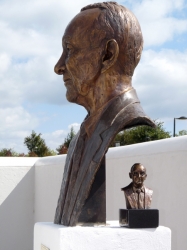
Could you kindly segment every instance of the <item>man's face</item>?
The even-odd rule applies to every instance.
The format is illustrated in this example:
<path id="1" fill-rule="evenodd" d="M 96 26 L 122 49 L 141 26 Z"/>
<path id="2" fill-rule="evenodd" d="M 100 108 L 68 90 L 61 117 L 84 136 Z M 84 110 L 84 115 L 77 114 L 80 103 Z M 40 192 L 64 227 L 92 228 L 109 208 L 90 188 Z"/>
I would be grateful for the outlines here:
<path id="1" fill-rule="evenodd" d="M 146 170 L 142 165 L 137 165 L 139 166 L 136 166 L 132 172 L 130 174 L 130 178 L 132 178 L 133 184 L 135 187 L 139 188 L 143 186 L 144 181 L 146 178 L 147 177 Z"/>
<path id="2" fill-rule="evenodd" d="M 68 101 L 77 103 L 80 95 L 82 96 L 87 95 L 88 92 L 94 85 L 95 80 L 97 79 L 100 73 L 102 60 L 102 54 L 101 41 L 96 44 L 92 42 L 92 37 L 96 36 L 94 26 L 94 20 L 98 17 L 100 13 L 100 9 L 90 9 L 82 12 L 75 17 L 70 23 L 67 27 L 64 35 L 62 41 L 63 48 L 63 52 L 61 57 L 55 67 L 55 72 L 58 74 L 63 74 L 63 78 L 67 91 L 66 96 Z M 98 37 L 95 38 L 98 40 Z"/>

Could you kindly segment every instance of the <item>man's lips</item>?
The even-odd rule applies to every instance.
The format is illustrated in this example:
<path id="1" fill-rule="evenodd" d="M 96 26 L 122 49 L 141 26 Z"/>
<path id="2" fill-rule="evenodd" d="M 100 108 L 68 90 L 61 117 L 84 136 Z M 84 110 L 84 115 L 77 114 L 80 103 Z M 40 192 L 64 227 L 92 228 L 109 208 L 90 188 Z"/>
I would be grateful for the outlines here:
<path id="1" fill-rule="evenodd" d="M 64 78 L 66 77 L 63 78 L 64 84 L 66 87 L 73 85 L 72 84 L 72 80 L 68 77 Z"/>
<path id="2" fill-rule="evenodd" d="M 68 84 L 71 80 L 69 76 L 63 76 L 64 85 L 67 86 Z"/>
<path id="3" fill-rule="evenodd" d="M 63 77 L 63 81 L 65 82 L 71 80 L 69 77 Z"/>
<path id="4" fill-rule="evenodd" d="M 65 82 L 71 80 L 71 79 L 68 73 L 66 72 L 64 72 L 63 77 L 63 81 Z"/>

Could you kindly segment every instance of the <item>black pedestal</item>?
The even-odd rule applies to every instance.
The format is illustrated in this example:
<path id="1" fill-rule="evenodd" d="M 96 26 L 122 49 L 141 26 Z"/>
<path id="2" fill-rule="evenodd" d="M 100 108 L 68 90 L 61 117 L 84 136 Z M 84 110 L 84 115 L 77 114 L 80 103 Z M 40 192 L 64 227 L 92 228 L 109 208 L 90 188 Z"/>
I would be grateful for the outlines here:
<path id="1" fill-rule="evenodd" d="M 119 220 L 120 226 L 122 226 L 132 228 L 155 228 L 159 226 L 159 210 L 155 209 L 120 209 L 119 212 Z"/>

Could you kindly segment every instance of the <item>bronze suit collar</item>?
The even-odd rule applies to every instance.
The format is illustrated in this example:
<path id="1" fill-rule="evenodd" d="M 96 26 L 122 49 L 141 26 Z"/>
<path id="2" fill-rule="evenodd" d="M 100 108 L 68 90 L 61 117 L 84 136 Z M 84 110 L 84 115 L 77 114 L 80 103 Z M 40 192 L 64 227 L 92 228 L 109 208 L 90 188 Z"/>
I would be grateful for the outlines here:
<path id="1" fill-rule="evenodd" d="M 127 187 L 120 189 L 125 192 L 125 193 L 128 198 L 129 204 L 130 202 L 131 207 L 135 207 L 133 208 L 138 209 L 137 203 L 133 190 L 133 186 L 132 181 Z M 148 188 L 144 186 L 145 198 L 145 208 L 150 208 L 151 206 L 151 199 L 153 191 Z"/>
<path id="2" fill-rule="evenodd" d="M 110 126 L 117 115 L 120 115 L 120 111 L 124 112 L 123 111 L 123 108 L 126 108 L 129 104 L 134 103 L 140 103 L 140 102 L 136 94 L 136 90 L 132 88 L 132 89 L 117 96 L 111 100 L 98 111 L 98 113 L 90 117 L 87 115 L 82 125 L 83 127 L 84 125 L 88 137 L 91 137 L 94 131 L 94 127 L 96 130 L 97 126 L 101 127 L 99 129 L 100 131 L 102 125 L 102 130 L 106 127 Z M 149 125 L 154 126 L 154 123 L 147 117 L 144 115 L 147 119 L 148 118 L 146 125 Z M 107 126 L 103 127 L 103 126 L 103 122 L 105 122 Z"/>

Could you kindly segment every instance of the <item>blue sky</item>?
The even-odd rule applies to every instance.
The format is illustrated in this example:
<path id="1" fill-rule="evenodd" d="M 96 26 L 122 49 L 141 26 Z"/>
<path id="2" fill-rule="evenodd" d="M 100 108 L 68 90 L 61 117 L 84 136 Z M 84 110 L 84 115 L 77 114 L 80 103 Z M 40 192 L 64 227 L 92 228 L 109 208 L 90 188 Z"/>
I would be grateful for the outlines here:
<path id="1" fill-rule="evenodd" d="M 29 135 L 32 130 L 41 133 L 47 144 L 52 149 L 56 149 L 63 141 L 72 124 L 77 131 L 86 114 L 84 108 L 75 104 L 69 104 L 65 97 L 65 89 L 61 76 L 57 76 L 53 70 L 54 66 L 62 52 L 61 41 L 65 28 L 71 19 L 79 12 L 82 7 L 96 1 L 80 0 L 75 1 L 55 0 L 28 0 L 22 1 L 0 0 L 0 28 L 1 32 L 0 43 L 0 148 L 12 148 L 18 152 L 28 152 L 23 143 L 24 137 Z M 179 0 L 152 0 L 132 1 L 117 1 L 131 10 L 137 17 L 141 26 L 144 38 L 144 49 L 141 60 L 134 74 L 133 83 L 145 111 L 152 119 L 158 119 L 164 122 L 166 130 L 173 132 L 173 117 L 187 116 L 187 1 Z M 176 123 L 176 130 L 187 129 L 187 121 L 178 121 Z"/>

